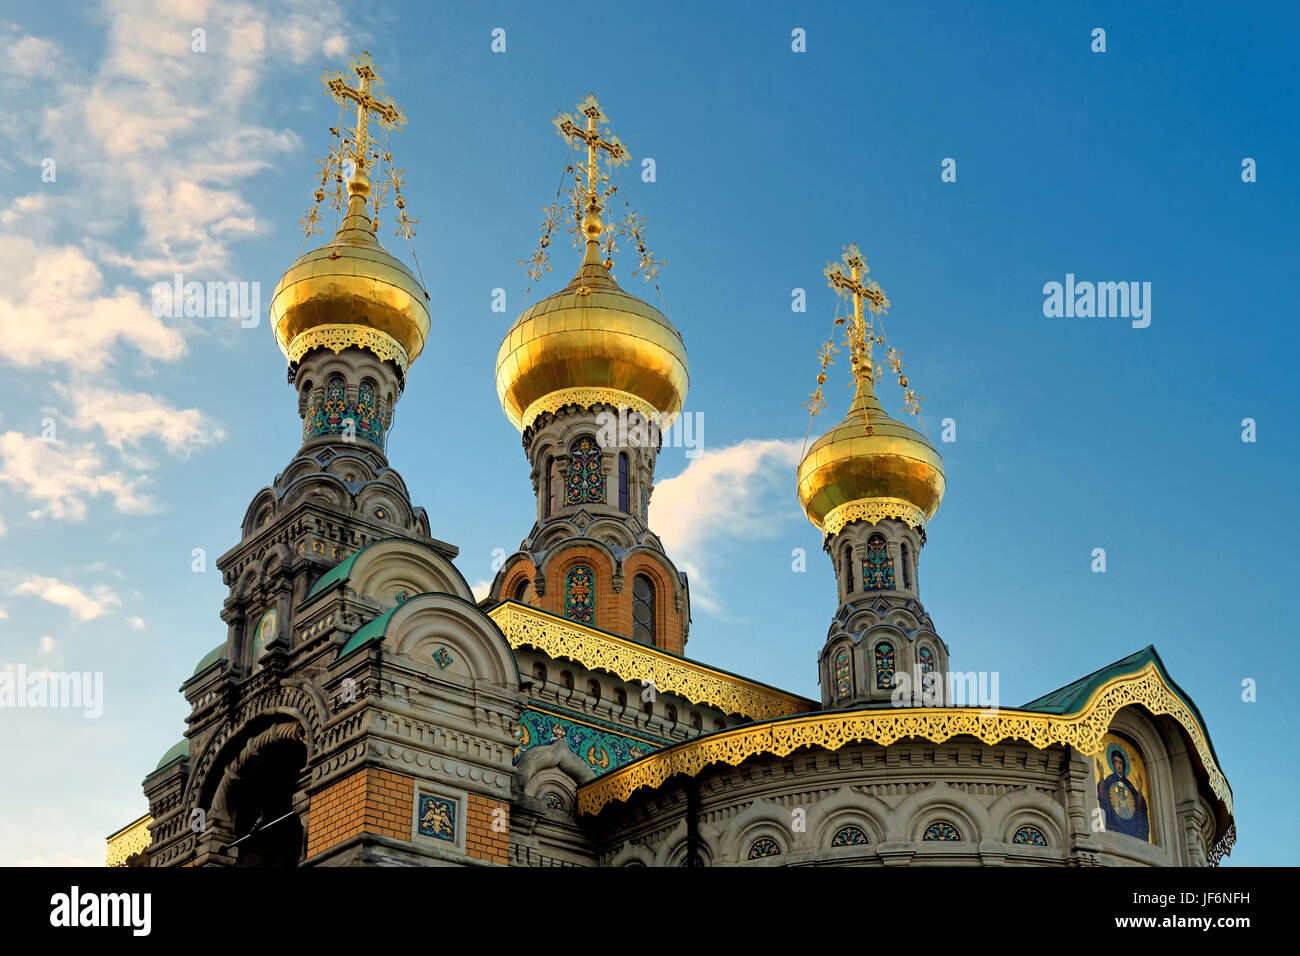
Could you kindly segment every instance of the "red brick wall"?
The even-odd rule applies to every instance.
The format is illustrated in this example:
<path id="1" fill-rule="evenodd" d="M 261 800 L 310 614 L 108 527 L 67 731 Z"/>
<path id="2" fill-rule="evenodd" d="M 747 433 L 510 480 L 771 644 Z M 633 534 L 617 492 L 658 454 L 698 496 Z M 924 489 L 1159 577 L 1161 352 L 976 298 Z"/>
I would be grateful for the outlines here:
<path id="1" fill-rule="evenodd" d="M 309 814 L 307 857 L 331 848 L 364 832 L 409 840 L 412 826 L 414 783 L 413 778 L 374 768 L 364 768 L 333 784 L 312 797 Z"/>
<path id="2" fill-rule="evenodd" d="M 466 850 L 469 856 L 482 860 L 506 865 L 508 861 L 509 829 L 509 805 L 471 792 L 468 796 L 468 806 L 466 820 Z M 502 821 L 496 824 L 500 830 L 494 830 L 493 825 L 496 820 Z"/>

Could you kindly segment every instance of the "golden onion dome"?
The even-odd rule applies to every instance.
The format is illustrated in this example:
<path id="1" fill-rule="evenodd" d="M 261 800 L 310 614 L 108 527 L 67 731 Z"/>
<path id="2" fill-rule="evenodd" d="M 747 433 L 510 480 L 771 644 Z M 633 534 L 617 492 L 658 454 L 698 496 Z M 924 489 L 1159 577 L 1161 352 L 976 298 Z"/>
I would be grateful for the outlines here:
<path id="1" fill-rule="evenodd" d="M 600 402 L 630 408 L 646 415 L 672 416 L 682 410 L 689 383 L 687 356 L 681 335 L 661 312 L 620 288 L 599 256 L 599 243 L 589 237 L 599 236 L 600 219 L 589 215 L 583 224 L 589 238 L 584 259 L 575 277 L 565 288 L 523 311 L 500 345 L 496 366 L 496 384 L 503 411 L 522 432 L 543 412 L 553 412 L 570 403 L 586 407 Z"/>
<path id="2" fill-rule="evenodd" d="M 883 518 L 895 518 L 922 529 L 938 508 L 946 487 L 942 459 L 929 441 L 920 433 L 886 415 L 869 384 L 861 384 L 845 419 L 812 444 L 798 468 L 798 498 L 809 520 L 828 537 L 838 533 L 847 524 L 857 520 L 877 521 Z M 871 425 L 872 434 L 866 434 L 866 426 Z"/>
<path id="3" fill-rule="evenodd" d="M 273 293 L 270 312 L 277 343 L 292 365 L 313 348 L 326 347 L 337 353 L 350 346 L 367 348 L 383 359 L 392 359 L 404 373 L 423 350 L 430 326 L 425 290 L 403 263 L 383 249 L 376 237 L 366 204 L 371 182 L 360 170 L 348 181 L 349 210 L 332 241 L 299 257 L 282 276 Z"/>

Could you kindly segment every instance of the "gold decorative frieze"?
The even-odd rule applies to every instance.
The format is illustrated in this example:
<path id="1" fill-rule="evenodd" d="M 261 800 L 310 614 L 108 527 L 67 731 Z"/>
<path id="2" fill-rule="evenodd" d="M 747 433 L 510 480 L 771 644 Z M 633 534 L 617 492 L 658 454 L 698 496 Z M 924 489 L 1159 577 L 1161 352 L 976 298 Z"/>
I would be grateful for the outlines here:
<path id="1" fill-rule="evenodd" d="M 657 421 L 658 411 L 649 403 L 631 393 L 612 388 L 592 387 L 567 388 L 552 392 L 532 403 L 526 409 L 522 418 L 522 428 L 528 428 L 543 413 L 553 413 L 570 404 L 585 408 L 598 404 L 606 404 L 638 412 L 649 421 Z M 666 423 L 660 422 L 663 428 Z"/>
<path id="2" fill-rule="evenodd" d="M 873 498 L 852 501 L 831 510 L 823 521 L 822 530 L 825 538 L 833 537 L 849 524 L 858 521 L 865 521 L 874 525 L 887 518 L 897 519 L 919 530 L 925 529 L 925 512 L 905 500 L 894 498 Z"/>
<path id="3" fill-rule="evenodd" d="M 151 816 L 147 814 L 107 838 L 106 867 L 124 866 L 129 858 L 143 851 L 147 851 L 151 844 L 151 836 L 149 828 L 153 821 Z"/>
<path id="4" fill-rule="evenodd" d="M 814 704 L 806 699 L 731 675 L 647 646 L 555 617 L 545 612 L 508 601 L 488 612 L 512 647 L 531 646 L 555 658 L 567 658 L 591 669 L 605 670 L 631 683 L 649 682 L 658 693 L 675 693 L 694 703 L 712 706 L 728 714 L 737 714 L 756 720 L 776 718 L 807 711 Z"/>
<path id="5" fill-rule="evenodd" d="M 355 346 L 373 351 L 381 360 L 393 360 L 403 372 L 409 364 L 407 350 L 395 339 L 386 333 L 357 325 L 328 324 L 317 326 L 304 331 L 295 336 L 288 346 L 287 355 L 290 362 L 298 362 L 310 350 L 320 347 L 328 348 L 336 354 L 349 347 Z"/>
<path id="6" fill-rule="evenodd" d="M 1139 671 L 1116 677 L 1099 687 L 1077 714 L 1059 716 L 1026 711 L 920 707 L 803 715 L 754 726 L 744 726 L 699 737 L 644 757 L 579 788 L 578 811 L 594 815 L 613 802 L 625 801 L 641 787 L 659 787 L 676 774 L 696 775 L 714 762 L 736 766 L 751 756 L 766 754 L 783 757 L 802 747 L 819 747 L 834 751 L 851 742 L 869 742 L 886 746 L 904 738 L 922 738 L 938 744 L 960 735 L 970 735 L 990 745 L 1009 740 L 1022 740 L 1039 749 L 1066 744 L 1086 755 L 1096 755 L 1117 711 L 1138 703 L 1154 714 L 1168 714 L 1187 731 L 1214 792 L 1231 815 L 1232 793 L 1193 714 L 1180 696 L 1168 686 L 1152 662 Z"/>

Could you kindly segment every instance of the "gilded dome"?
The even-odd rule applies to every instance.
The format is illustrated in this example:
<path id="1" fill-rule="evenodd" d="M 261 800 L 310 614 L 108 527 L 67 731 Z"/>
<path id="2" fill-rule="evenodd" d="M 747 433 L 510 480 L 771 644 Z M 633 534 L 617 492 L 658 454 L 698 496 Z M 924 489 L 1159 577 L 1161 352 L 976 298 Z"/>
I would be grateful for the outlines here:
<path id="1" fill-rule="evenodd" d="M 673 415 L 682 409 L 689 381 L 686 350 L 681 335 L 661 312 L 620 288 L 600 259 L 598 243 L 589 242 L 583 263 L 572 281 L 562 290 L 525 310 L 507 333 L 499 349 L 495 373 L 498 395 L 508 419 L 522 431 L 540 414 L 571 404 L 586 406 L 601 402 L 628 407 L 645 414 Z"/>
<path id="2" fill-rule="evenodd" d="M 817 440 L 807 452 L 798 469 L 798 498 L 809 520 L 828 536 L 835 534 L 849 522 L 861 519 L 873 521 L 890 516 L 921 528 L 937 511 L 946 487 L 941 457 L 923 434 L 887 416 L 870 388 L 861 386 L 845 419 Z M 865 435 L 865 425 L 870 424 L 874 433 Z"/>
<path id="3" fill-rule="evenodd" d="M 348 184 L 349 205 L 347 214 L 332 241 L 299 257 L 287 270 L 274 290 L 270 311 L 277 342 L 292 365 L 313 348 L 328 347 L 336 353 L 349 346 L 368 348 L 382 359 L 392 359 L 404 373 L 424 348 L 430 325 L 425 290 L 403 263 L 383 249 L 375 236 L 365 202 L 371 186 L 364 173 L 356 173 Z"/>

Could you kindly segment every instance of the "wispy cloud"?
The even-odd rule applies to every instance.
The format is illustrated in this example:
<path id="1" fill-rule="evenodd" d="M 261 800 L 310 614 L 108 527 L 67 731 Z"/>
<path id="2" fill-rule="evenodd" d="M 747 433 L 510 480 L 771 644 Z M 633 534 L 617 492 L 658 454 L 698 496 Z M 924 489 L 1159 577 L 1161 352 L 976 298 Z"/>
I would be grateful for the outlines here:
<path id="1" fill-rule="evenodd" d="M 31 512 L 32 518 L 51 517 L 55 519 L 78 521 L 84 519 L 87 513 L 86 499 L 103 495 L 111 497 L 118 511 L 129 514 L 149 513 L 157 510 L 156 502 L 141 490 L 148 480 L 147 476 L 126 477 L 119 471 L 107 470 L 102 457 L 93 444 L 73 445 L 11 431 L 0 435 L 0 482 L 22 492 L 40 506 Z"/>
<path id="2" fill-rule="evenodd" d="M 52 604 L 68 609 L 75 619 L 83 622 L 93 620 L 104 615 L 121 604 L 120 599 L 112 589 L 101 585 L 87 591 L 75 585 L 54 578 L 37 575 L 28 575 L 11 592 L 17 596 L 33 596 Z M 42 644 L 42 655 L 46 652 L 44 638 Z M 51 640 L 50 650 L 55 647 Z"/>
<path id="3" fill-rule="evenodd" d="M 83 429 L 100 428 L 108 443 L 119 450 L 128 445 L 135 446 L 149 438 L 161 440 L 171 453 L 179 457 L 187 457 L 194 451 L 221 441 L 226 436 L 219 424 L 205 416 L 198 409 L 175 409 L 158 398 L 142 393 L 120 392 L 82 386 L 61 388 L 62 392 L 72 400 L 74 409 L 69 421 L 73 427 Z"/>
<path id="4" fill-rule="evenodd" d="M 690 577 L 692 603 L 710 613 L 719 614 L 722 606 L 713 580 L 735 543 L 774 537 L 799 519 L 798 507 L 794 504 L 795 472 L 803 447 L 800 441 L 750 439 L 731 446 L 705 451 L 693 460 L 679 476 L 656 483 L 649 515 L 650 528 L 660 537 L 669 555 Z"/>

